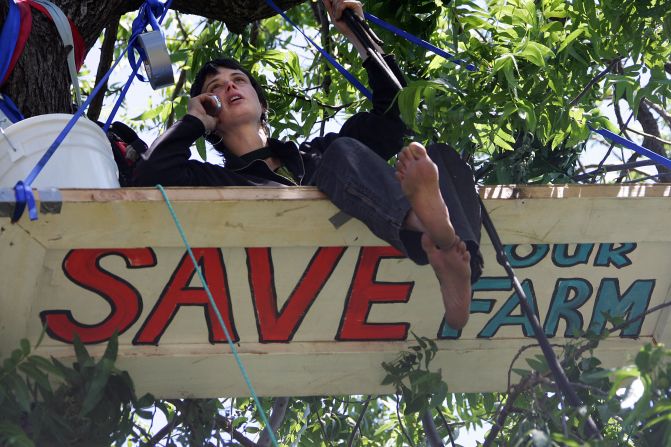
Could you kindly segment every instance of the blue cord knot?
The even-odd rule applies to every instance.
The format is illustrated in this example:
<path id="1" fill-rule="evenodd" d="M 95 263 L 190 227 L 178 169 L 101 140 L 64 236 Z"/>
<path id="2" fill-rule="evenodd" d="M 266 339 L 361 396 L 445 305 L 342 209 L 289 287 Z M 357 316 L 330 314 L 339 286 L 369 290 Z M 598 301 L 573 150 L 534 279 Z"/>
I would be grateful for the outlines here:
<path id="1" fill-rule="evenodd" d="M 18 221 L 23 213 L 27 205 L 30 219 L 33 221 L 38 219 L 37 209 L 34 196 L 31 188 L 22 181 L 18 181 L 14 188 L 15 194 L 15 207 L 11 222 L 14 223 Z"/>

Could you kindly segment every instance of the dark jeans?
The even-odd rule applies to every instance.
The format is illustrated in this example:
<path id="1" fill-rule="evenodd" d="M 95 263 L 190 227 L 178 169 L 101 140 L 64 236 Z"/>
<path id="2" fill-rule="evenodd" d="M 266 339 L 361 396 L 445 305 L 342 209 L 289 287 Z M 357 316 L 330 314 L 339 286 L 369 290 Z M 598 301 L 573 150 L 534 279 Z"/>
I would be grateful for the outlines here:
<path id="1" fill-rule="evenodd" d="M 427 255 L 421 247 L 421 233 L 403 229 L 403 223 L 411 207 L 394 175 L 394 169 L 369 148 L 357 140 L 343 137 L 336 140 L 328 147 L 318 168 L 310 182 L 324 192 L 340 210 L 362 221 L 376 235 L 405 254 L 417 264 L 424 265 L 428 263 Z M 447 205 L 452 223 L 457 234 L 466 243 L 471 255 L 472 283 L 481 275 L 483 261 L 479 250 L 481 222 L 480 207 L 471 170 L 451 147 L 442 144 L 428 146 L 427 152 L 438 168 L 441 193 Z"/>

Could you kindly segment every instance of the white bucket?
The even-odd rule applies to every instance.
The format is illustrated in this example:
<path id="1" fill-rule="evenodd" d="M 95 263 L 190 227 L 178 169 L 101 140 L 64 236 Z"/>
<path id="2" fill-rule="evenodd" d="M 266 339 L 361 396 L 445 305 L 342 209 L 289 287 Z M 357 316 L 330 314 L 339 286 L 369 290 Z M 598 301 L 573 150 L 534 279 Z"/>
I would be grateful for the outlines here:
<path id="1" fill-rule="evenodd" d="M 119 188 L 118 171 L 109 141 L 100 127 L 91 121 L 82 117 L 77 122 L 34 181 L 31 187 L 38 188 Z M 31 117 L 13 124 L 4 130 L 4 135 L 0 134 L 0 187 L 13 187 L 17 182 L 25 179 L 73 116 L 66 114 L 48 114 Z"/>

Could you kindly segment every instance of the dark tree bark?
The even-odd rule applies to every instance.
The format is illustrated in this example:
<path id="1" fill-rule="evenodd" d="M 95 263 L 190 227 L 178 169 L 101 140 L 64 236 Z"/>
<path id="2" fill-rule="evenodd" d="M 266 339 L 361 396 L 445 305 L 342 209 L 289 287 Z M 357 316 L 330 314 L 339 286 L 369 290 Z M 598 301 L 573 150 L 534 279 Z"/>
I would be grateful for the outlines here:
<path id="1" fill-rule="evenodd" d="M 41 114 L 62 112 L 71 113 L 72 105 L 66 59 L 67 54 L 54 25 L 40 12 L 33 10 L 33 28 L 23 53 L 6 84 L 2 86 L 1 91 L 13 99 L 25 117 Z M 52 0 L 76 25 L 85 42 L 87 52 L 94 44 L 104 29 L 123 14 L 138 9 L 142 2 L 138 0 Z M 232 32 L 240 32 L 251 22 L 275 15 L 274 11 L 262 0 L 174 0 L 172 8 L 183 13 L 196 14 L 212 19 L 223 21 Z M 275 0 L 279 7 L 288 9 L 307 0 Z M 4 23 L 8 10 L 8 3 L 3 1 L 0 4 L 0 23 Z"/>
<path id="2" fill-rule="evenodd" d="M 647 105 L 642 101 L 639 106 L 637 118 L 644 132 L 659 138 L 660 136 L 660 130 L 656 119 Z M 663 144 L 660 140 L 648 137 L 644 137 L 643 142 L 643 146 L 662 156 L 666 157 L 667 155 Z M 671 170 L 662 165 L 657 165 L 657 170 L 659 174 L 658 180 L 665 183 L 671 182 Z"/>
<path id="3" fill-rule="evenodd" d="M 113 24 L 108 25 L 105 29 L 103 40 L 101 48 L 100 56 L 95 82 L 97 86 L 109 70 L 113 62 L 115 45 L 119 24 L 118 18 Z M 90 104 L 87 113 L 88 118 L 94 121 L 98 120 L 104 101 L 105 93 L 108 84 L 108 80 L 104 80 L 104 85 Z"/>

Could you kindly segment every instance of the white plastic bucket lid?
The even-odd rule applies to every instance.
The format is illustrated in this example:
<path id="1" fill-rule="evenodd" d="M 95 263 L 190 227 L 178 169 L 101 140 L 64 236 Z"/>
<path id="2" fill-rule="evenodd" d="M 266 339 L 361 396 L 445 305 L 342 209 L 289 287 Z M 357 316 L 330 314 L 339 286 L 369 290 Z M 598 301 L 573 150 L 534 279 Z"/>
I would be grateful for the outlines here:
<path id="1" fill-rule="evenodd" d="M 34 181 L 31 187 L 40 188 L 119 188 L 118 170 L 114 160 L 110 143 L 102 129 L 95 123 L 82 117 L 76 123 Z M 4 129 L 4 135 L 0 133 L 0 187 L 12 187 L 19 181 L 24 180 L 73 116 L 66 114 L 46 114 L 32 117 L 18 122 Z"/>

